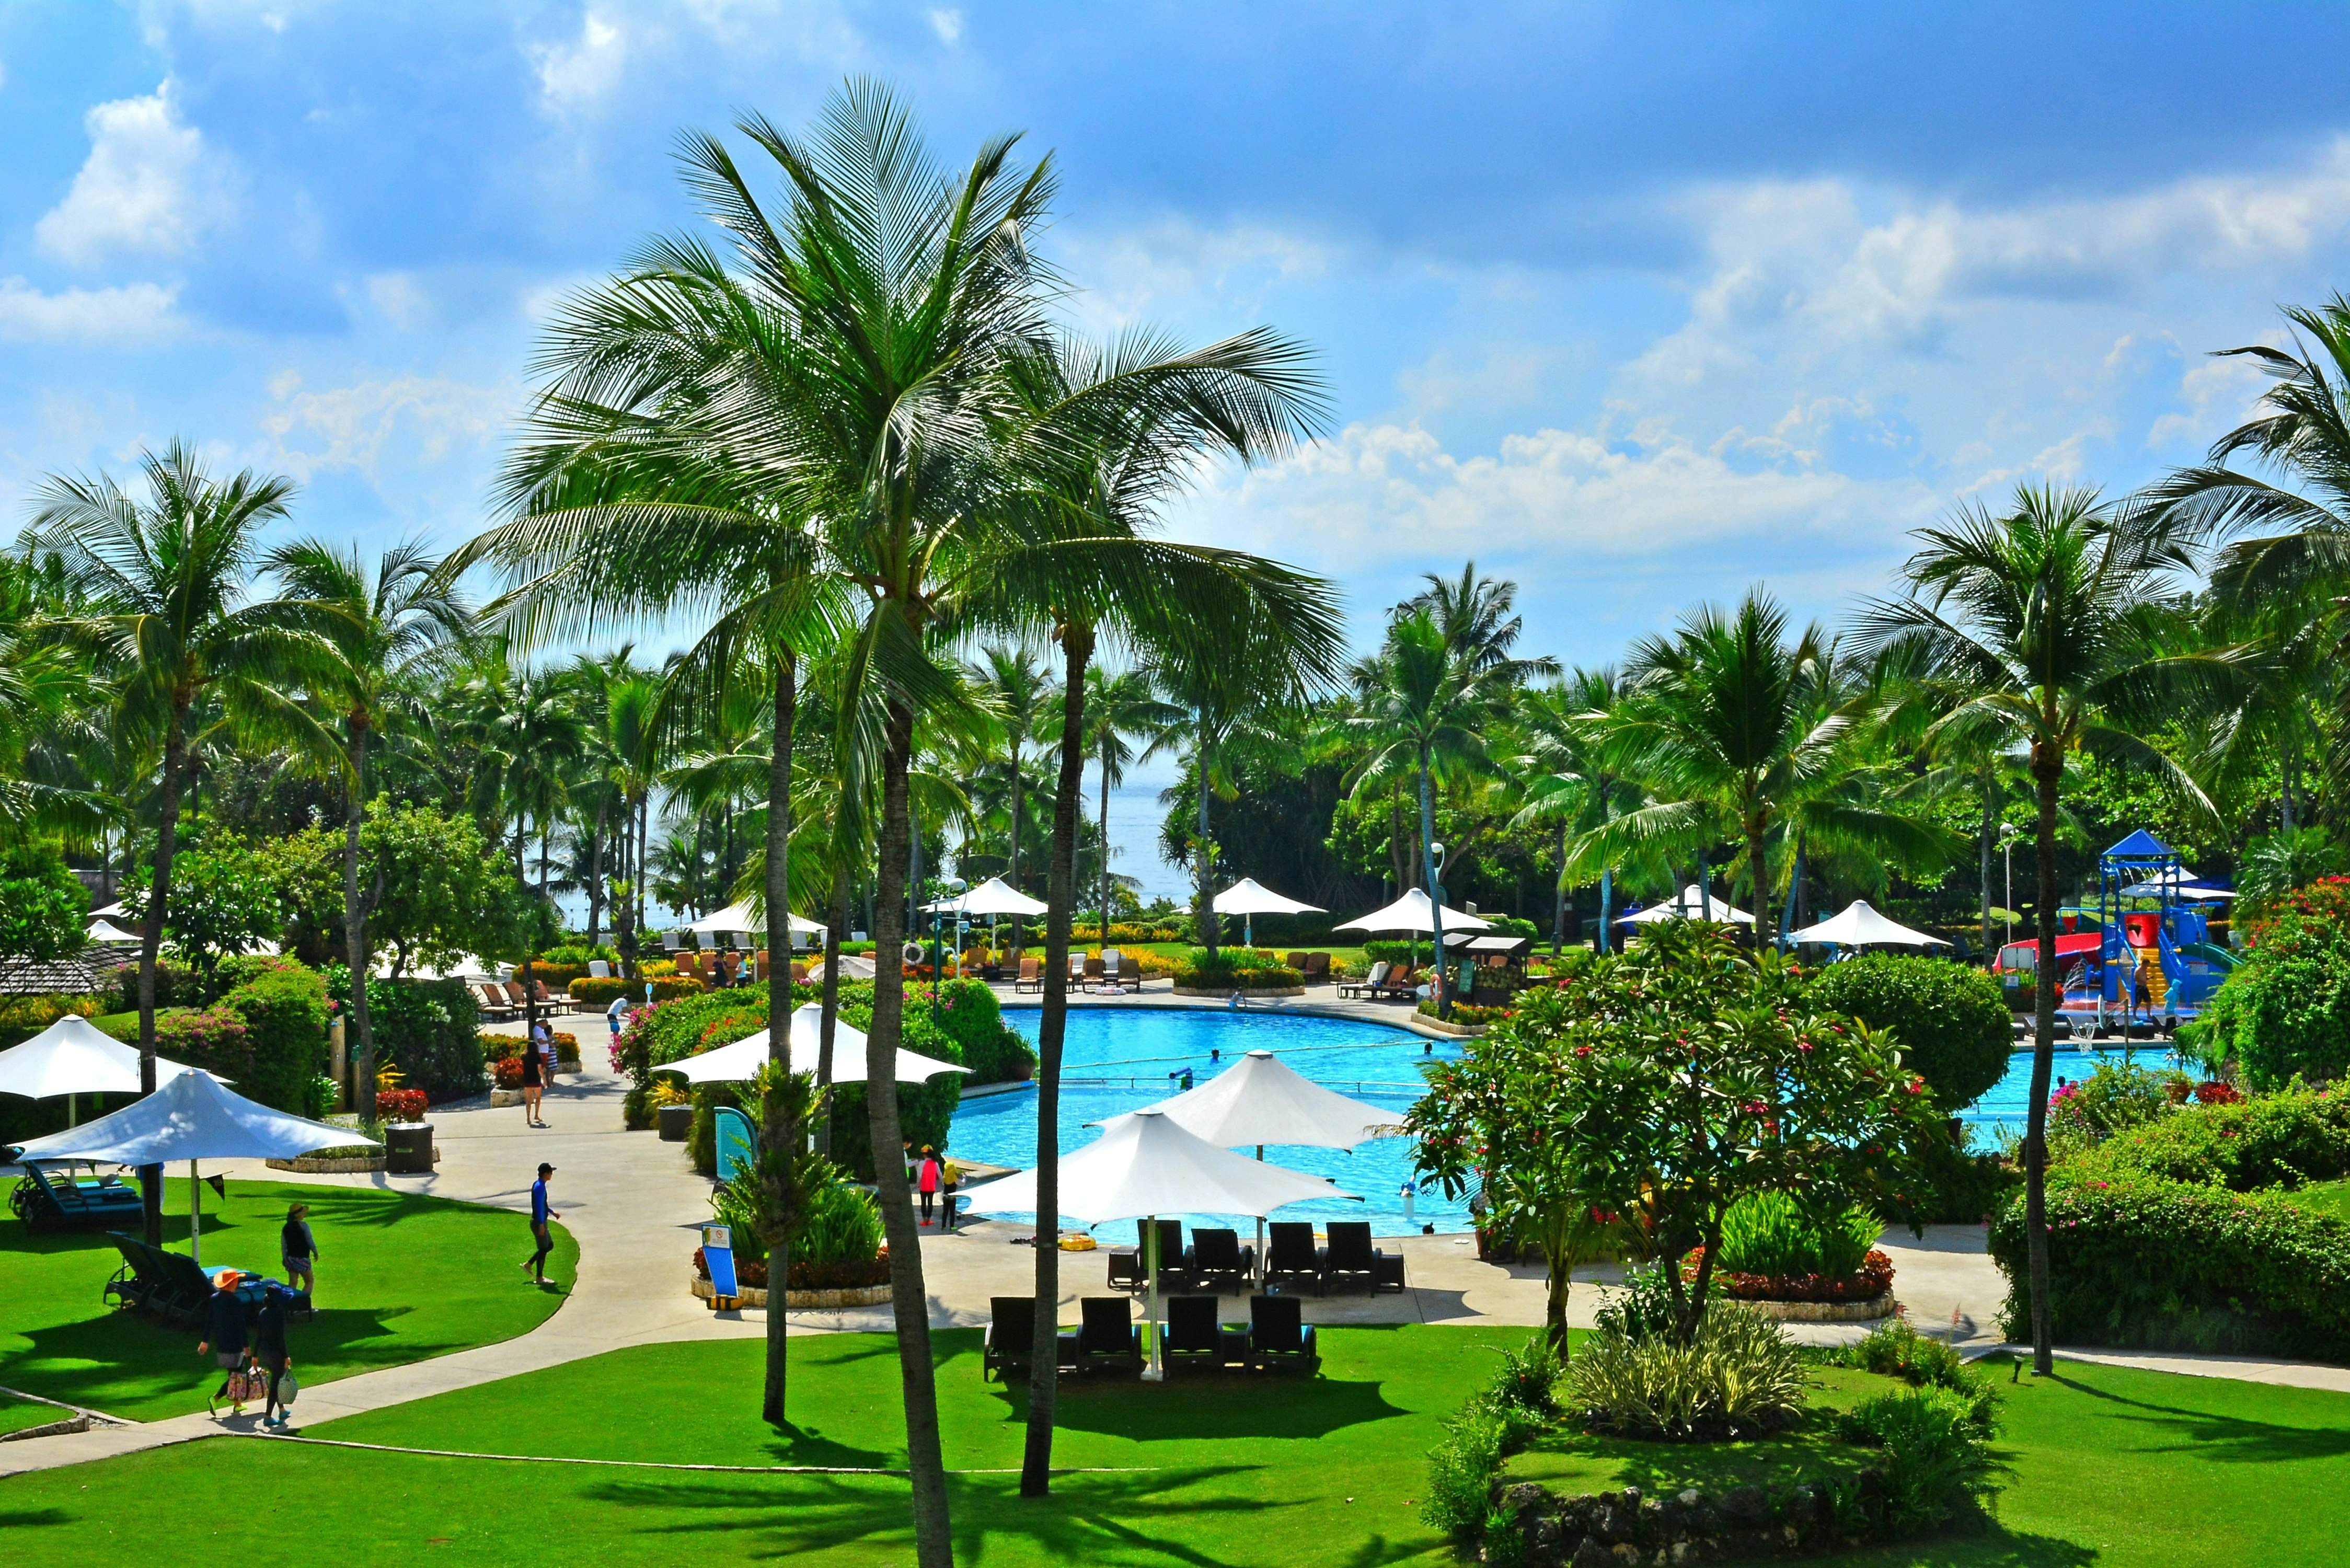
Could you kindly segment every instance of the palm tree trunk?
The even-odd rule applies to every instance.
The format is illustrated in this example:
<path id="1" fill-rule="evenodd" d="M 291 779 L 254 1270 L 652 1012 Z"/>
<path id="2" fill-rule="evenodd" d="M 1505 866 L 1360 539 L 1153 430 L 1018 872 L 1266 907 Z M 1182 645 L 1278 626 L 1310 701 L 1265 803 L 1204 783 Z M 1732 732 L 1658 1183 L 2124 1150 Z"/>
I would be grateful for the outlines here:
<path id="1" fill-rule="evenodd" d="M 2032 763 L 2037 785 L 2038 924 L 2034 1042 L 2026 1139 L 2024 1147 L 2033 1366 L 2036 1375 L 2049 1375 L 2053 1370 L 2050 1261 L 2045 1201 L 2045 1127 L 2053 1062 L 2056 982 L 2057 879 L 2055 845 L 2062 757 L 2050 749 L 2044 757 L 2036 744 Z"/>
<path id="2" fill-rule="evenodd" d="M 1762 912 L 1767 906 L 1767 867 L 1764 836 L 1768 830 L 1767 819 L 1759 819 L 1752 825 L 1747 839 L 1747 852 L 1753 919 L 1748 933 L 1748 946 L 1758 952 L 1763 944 Z"/>
<path id="3" fill-rule="evenodd" d="M 877 961 L 867 1091 L 877 1185 L 890 1254 L 893 1314 L 900 1369 L 919 1568 L 952 1568 L 951 1542 L 920 1243 L 899 1148 L 902 1141 L 894 1064 L 902 1032 L 905 980 L 899 954 L 905 940 L 904 909 L 911 830 L 909 793 L 914 714 L 903 702 L 890 703 L 884 752 L 883 794 L 874 919 Z"/>
<path id="4" fill-rule="evenodd" d="M 1100 765 L 1100 836 L 1101 940 L 1106 949 L 1108 944 L 1111 918 L 1112 877 L 1110 864 L 1110 843 L 1107 828 L 1107 819 L 1110 794 L 1110 737 L 1105 733 Z"/>
<path id="5" fill-rule="evenodd" d="M 1569 825 L 1563 818 L 1559 831 L 1559 856 L 1561 862 L 1555 912 L 1553 955 L 1555 961 L 1563 952 L 1565 915 L 1568 890 L 1566 870 Z"/>
<path id="6" fill-rule="evenodd" d="M 818 1056 L 816 1076 L 817 1116 L 816 1131 L 817 1152 L 828 1157 L 831 1149 L 832 1106 L 828 1092 L 832 1083 L 835 1033 L 838 1009 L 841 935 L 849 917 L 850 888 L 845 848 L 837 839 L 832 847 L 835 864 L 825 943 Z"/>
<path id="7" fill-rule="evenodd" d="M 168 904 L 176 844 L 179 798 L 185 762 L 184 704 L 174 704 L 165 741 L 156 850 L 145 914 L 141 923 L 139 992 L 140 1085 L 142 1096 L 153 1094 L 157 1085 L 155 1016 L 156 970 L 161 932 Z M 162 1166 L 153 1164 L 140 1167 L 145 1240 L 150 1246 L 161 1246 Z"/>
<path id="8" fill-rule="evenodd" d="M 1981 944 L 1987 961 L 1993 950 L 1991 933 L 1992 922 L 1990 897 L 1991 881 L 1992 843 L 1997 818 L 1994 778 L 1987 769 L 1984 782 L 1982 815 L 1979 850 L 1981 922 Z"/>
<path id="9" fill-rule="evenodd" d="M 367 730 L 354 726 L 350 739 L 351 780 L 346 812 L 343 877 L 346 904 L 345 925 L 347 960 L 351 974 L 349 1017 L 356 1036 L 353 1077 L 353 1105 L 362 1121 L 372 1121 L 375 1114 L 375 1053 L 366 980 L 370 971 L 368 924 L 372 900 L 362 900 L 359 889 L 360 839 L 364 815 Z"/>
<path id="10" fill-rule="evenodd" d="M 1037 1077 L 1036 1221 L 1035 1234 L 1035 1324 L 1021 1494 L 1039 1498 L 1049 1493 L 1057 1376 L 1058 1230 L 1057 1170 L 1058 1093 L 1068 1002 L 1062 986 L 1046 986 L 1042 996 Z M 1094 645 L 1092 628 L 1073 622 L 1064 628 L 1061 641 L 1066 663 L 1060 765 L 1055 789 L 1048 878 L 1045 963 L 1050 973 L 1066 973 L 1076 896 L 1075 854 L 1084 762 L 1085 670 Z"/>
<path id="11" fill-rule="evenodd" d="M 770 1058 L 786 1078 L 792 1071 L 790 1046 L 791 992 L 789 844 L 791 830 L 791 765 L 796 708 L 795 657 L 790 648 L 777 649 L 773 742 L 770 761 L 765 904 L 769 959 L 768 971 Z M 785 1162 L 767 1180 L 766 1200 L 773 1234 L 769 1239 L 769 1288 L 763 1419 L 778 1429 L 786 1426 L 787 1350 L 785 1297 L 788 1288 L 790 1236 L 795 1217 L 787 1211 L 788 1184 L 783 1174 L 799 1153 L 800 1131 L 788 1116 L 791 1095 L 782 1085 L 763 1107 L 764 1153 Z M 774 962 L 777 951 L 785 953 L 785 962 Z"/>
<path id="12" fill-rule="evenodd" d="M 1451 998 L 1443 944 L 1441 896 L 1433 853 L 1432 788 L 1429 749 L 1424 745 L 1420 748 L 1419 783 L 1422 857 L 1428 895 L 1431 908 L 1432 972 L 1436 978 L 1432 994 L 1438 999 L 1438 1017 L 1450 1021 Z"/>
<path id="13" fill-rule="evenodd" d="M 1215 968 L 1219 931 L 1218 921 L 1212 907 L 1212 870 L 1210 848 L 1210 754 L 1207 717 L 1203 708 L 1196 712 L 1199 730 L 1197 754 L 1199 819 L 1193 856 L 1195 882 L 1195 927 L 1210 970 Z"/>
<path id="14" fill-rule="evenodd" d="M 597 815 L 589 840 L 588 878 L 588 944 L 591 949 L 597 945 L 604 900 L 603 863 L 608 803 L 599 800 Z"/>
<path id="15" fill-rule="evenodd" d="M 1017 891 L 1020 887 L 1020 857 L 1023 820 L 1024 792 L 1021 767 L 1021 748 L 1016 739 L 1010 747 L 1011 807 L 1011 840 L 1007 868 L 1011 886 Z M 1024 947 L 1024 918 L 1014 922 L 1013 950 L 1015 959 Z"/>
<path id="16" fill-rule="evenodd" d="M 636 841 L 636 875 L 632 882 L 635 918 L 631 926 L 638 946 L 641 948 L 646 921 L 645 918 L 649 875 L 649 815 L 650 786 L 639 800 Z"/>
<path id="17" fill-rule="evenodd" d="M 1612 888 L 1612 868 L 1602 868 L 1600 884 L 1599 929 L 1597 939 L 1597 951 L 1606 956 L 1611 950 Z"/>

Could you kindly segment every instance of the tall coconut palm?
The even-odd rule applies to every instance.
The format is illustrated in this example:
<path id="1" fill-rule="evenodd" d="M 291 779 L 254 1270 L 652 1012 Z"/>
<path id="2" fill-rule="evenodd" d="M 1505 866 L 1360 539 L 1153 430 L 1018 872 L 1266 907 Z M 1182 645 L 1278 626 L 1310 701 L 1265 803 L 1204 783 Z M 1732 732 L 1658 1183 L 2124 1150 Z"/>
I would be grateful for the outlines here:
<path id="1" fill-rule="evenodd" d="M 2057 827 L 2066 759 L 2082 751 L 2164 776 L 2184 799 L 2209 806 L 2201 790 L 2177 762 L 2144 737 L 2152 725 L 2176 713 L 2178 696 L 2220 693 L 2237 685 L 2244 657 L 2236 649 L 2178 649 L 2168 644 L 2162 603 L 2193 565 L 2191 520 L 2172 507 L 2104 504 L 2091 490 L 2022 487 L 2003 515 L 1970 506 L 1918 535 L 1922 546 L 1907 563 L 1908 596 L 1872 603 L 1860 621 L 1865 644 L 1903 659 L 1934 687 L 1942 715 L 1929 731 L 2002 732 L 2027 752 L 2037 798 L 2038 948 L 2033 1068 L 2024 1149 L 2034 1369 L 2051 1370 L 2050 1287 L 2044 1190 L 2046 1108 L 2052 1073 L 2056 982 Z"/>
<path id="2" fill-rule="evenodd" d="M 1003 746 L 1001 761 L 1010 818 L 1010 840 L 1006 879 L 1016 890 L 1021 885 L 1021 861 L 1029 781 L 1027 767 L 1030 748 L 1045 724 L 1052 691 L 1047 671 L 1032 649 L 992 643 L 983 650 L 983 660 L 970 666 L 968 675 L 994 721 L 993 727 Z M 1024 944 L 1024 922 L 1014 922 L 1013 944 L 1015 953 Z"/>
<path id="3" fill-rule="evenodd" d="M 439 563 L 415 540 L 396 545 L 370 568 L 354 547 L 342 550 L 319 538 L 307 538 L 280 546 L 265 556 L 261 567 L 279 579 L 279 618 L 312 632 L 328 651 L 311 689 L 336 725 L 346 801 L 343 867 L 345 948 L 351 974 L 350 1018 L 356 1036 L 356 1104 L 362 1119 L 374 1116 L 375 1050 L 366 987 L 359 978 L 370 973 L 368 923 L 383 888 L 362 892 L 359 882 L 360 837 L 368 795 L 369 742 L 398 722 L 416 700 L 418 680 L 445 663 L 449 650 L 471 633 L 471 611 L 436 576 Z"/>
<path id="4" fill-rule="evenodd" d="M 248 471 L 216 480 L 193 449 L 176 441 L 139 462 L 145 494 L 136 496 L 109 476 L 49 478 L 38 491 L 33 523 L 36 549 L 56 559 L 84 605 L 67 626 L 120 672 L 117 699 L 130 724 L 160 740 L 161 778 L 153 863 L 140 931 L 139 997 L 141 1092 L 155 1089 L 155 969 L 170 896 L 182 788 L 187 782 L 192 743 L 190 715 L 202 703 L 215 703 L 233 719 L 255 712 L 280 690 L 299 687 L 322 661 L 326 650 L 315 636 L 284 625 L 269 602 L 248 600 L 264 529 L 287 516 L 293 482 Z M 161 1171 L 142 1167 L 147 1240 L 161 1242 Z"/>
<path id="5" fill-rule="evenodd" d="M 1554 954 L 1563 946 L 1566 902 L 1576 881 L 1576 867 L 1571 857 L 1573 837 L 1603 825 L 1637 803 L 1638 791 L 1615 768 L 1599 740 L 1599 730 L 1619 697 L 1622 683 L 1615 669 L 1576 670 L 1559 685 L 1528 691 L 1518 698 L 1513 717 L 1517 755 L 1510 765 L 1524 802 L 1512 825 L 1555 824 L 1560 865 L 1554 917 Z M 1612 909 L 1614 865 L 1601 866 L 1598 951 L 1607 951 Z"/>
<path id="6" fill-rule="evenodd" d="M 1087 737 L 1086 750 L 1097 773 L 1099 783 L 1098 837 L 1102 849 L 1100 886 L 1100 940 L 1107 944 L 1111 921 L 1112 888 L 1107 817 L 1111 792 L 1123 783 L 1126 768 L 1136 761 L 1136 742 L 1181 720 L 1181 711 L 1159 695 L 1146 669 L 1132 669 L 1113 672 L 1097 664 L 1087 670 L 1085 705 Z"/>

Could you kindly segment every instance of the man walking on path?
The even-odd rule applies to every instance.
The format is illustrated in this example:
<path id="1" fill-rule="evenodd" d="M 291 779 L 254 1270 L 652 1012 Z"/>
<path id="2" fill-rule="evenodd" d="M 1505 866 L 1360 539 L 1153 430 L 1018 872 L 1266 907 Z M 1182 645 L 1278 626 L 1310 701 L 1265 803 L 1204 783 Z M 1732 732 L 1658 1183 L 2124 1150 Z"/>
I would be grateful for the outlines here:
<path id="1" fill-rule="evenodd" d="M 552 1251 L 550 1220 L 561 1217 L 549 1207 L 547 1179 L 556 1169 L 552 1164 L 542 1162 L 538 1167 L 537 1178 L 531 1189 L 531 1228 L 536 1248 L 531 1259 L 520 1266 L 534 1274 L 535 1282 L 542 1288 L 547 1284 L 544 1272 L 544 1262 Z"/>

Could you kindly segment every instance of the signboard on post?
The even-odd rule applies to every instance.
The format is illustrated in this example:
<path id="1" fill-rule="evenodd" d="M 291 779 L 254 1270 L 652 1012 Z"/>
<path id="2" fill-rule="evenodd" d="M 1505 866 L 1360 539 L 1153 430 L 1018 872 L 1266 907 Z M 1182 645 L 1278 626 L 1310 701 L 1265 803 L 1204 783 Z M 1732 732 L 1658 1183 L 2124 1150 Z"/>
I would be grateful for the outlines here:
<path id="1" fill-rule="evenodd" d="M 702 1252 L 712 1287 L 710 1307 L 713 1311 L 738 1309 L 741 1305 L 735 1262 L 731 1247 L 731 1228 L 720 1224 L 702 1227 Z"/>
<path id="2" fill-rule="evenodd" d="M 731 1181 L 738 1174 L 754 1172 L 758 1155 L 757 1135 L 749 1116 L 736 1107 L 718 1107 L 713 1116 L 716 1178 L 722 1182 Z"/>

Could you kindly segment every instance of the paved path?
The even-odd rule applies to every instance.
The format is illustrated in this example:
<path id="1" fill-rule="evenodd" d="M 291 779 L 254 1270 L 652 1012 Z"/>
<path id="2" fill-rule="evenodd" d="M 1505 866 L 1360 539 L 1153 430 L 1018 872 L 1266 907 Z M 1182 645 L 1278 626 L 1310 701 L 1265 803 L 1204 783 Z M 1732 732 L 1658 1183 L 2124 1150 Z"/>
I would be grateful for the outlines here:
<path id="1" fill-rule="evenodd" d="M 490 1110 L 484 1100 L 432 1113 L 442 1160 L 432 1176 L 307 1175 L 271 1171 L 255 1161 L 223 1170 L 232 1178 L 408 1190 L 525 1212 L 537 1161 L 554 1163 L 553 1204 L 580 1245 L 579 1275 L 568 1301 L 536 1330 L 496 1345 L 305 1387 L 298 1408 L 306 1427 L 646 1343 L 764 1336 L 764 1311 L 712 1314 L 687 1290 L 696 1227 L 709 1220 L 709 1183 L 692 1171 L 681 1147 L 620 1126 L 624 1082 L 609 1071 L 601 1016 L 584 1013 L 564 1021 L 581 1037 L 584 1073 L 560 1080 L 546 1096 L 546 1131 L 525 1127 L 520 1106 Z M 1383 1240 L 1406 1253 L 1410 1288 L 1401 1294 L 1308 1300 L 1306 1318 L 1319 1324 L 1421 1322 L 1534 1326 L 1544 1320 L 1544 1285 L 1540 1269 L 1478 1262 L 1468 1237 L 1435 1235 Z M 1998 1343 L 1990 1324 L 2004 1289 L 1976 1227 L 1934 1227 L 1922 1241 L 1894 1231 L 1882 1243 L 1896 1263 L 1896 1293 L 1918 1325 L 1987 1350 Z M 976 1326 L 988 1321 L 991 1296 L 1033 1294 L 1034 1255 L 1017 1224 L 977 1220 L 954 1235 L 925 1235 L 922 1254 L 934 1327 Z M 0 1445 L 0 1475 L 95 1459 L 213 1435 L 224 1425 L 201 1415 Z M 2306 1386 L 2350 1388 L 2350 1372 L 2284 1363 L 2083 1353 L 2083 1358 Z M 1077 1253 L 1061 1256 L 1061 1320 L 1075 1322 L 1079 1297 L 1107 1292 L 1102 1255 Z M 890 1330 L 886 1307 L 792 1314 L 793 1334 Z M 1569 1322 L 1588 1327 L 1618 1272 L 1608 1265 L 1577 1271 Z M 1284 1007 L 1402 1022 L 1402 1010 L 1372 1003 L 1323 1003 L 1318 998 Z M 1797 1336 L 1818 1343 L 1856 1338 L 1866 1325 L 1794 1325 Z M 1164 991 L 1139 998 L 1077 998 L 1079 1006 L 1169 1005 Z M 514 1232 L 517 1262 L 529 1250 L 520 1218 Z M 329 1297 L 336 1288 L 330 1271 L 320 1281 Z"/>

